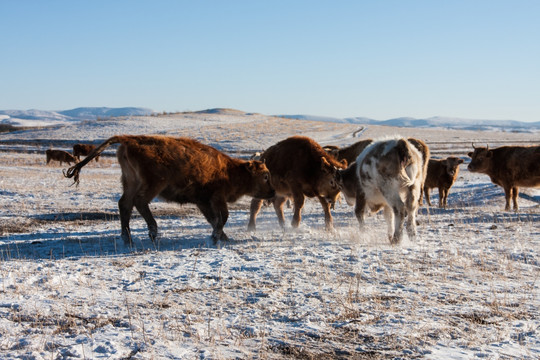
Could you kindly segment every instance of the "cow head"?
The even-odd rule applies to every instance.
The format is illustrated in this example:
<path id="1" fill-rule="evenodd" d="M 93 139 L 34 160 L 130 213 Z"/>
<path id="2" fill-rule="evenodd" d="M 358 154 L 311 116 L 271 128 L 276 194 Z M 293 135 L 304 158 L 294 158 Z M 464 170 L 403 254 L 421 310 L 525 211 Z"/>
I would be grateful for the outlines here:
<path id="1" fill-rule="evenodd" d="M 468 170 L 472 172 L 483 172 L 489 168 L 492 156 L 493 155 L 491 150 L 489 150 L 489 146 L 483 147 L 476 147 L 472 144 L 474 151 L 468 153 L 468 156 L 471 157 L 471 161 L 468 166 Z"/>
<path id="2" fill-rule="evenodd" d="M 339 185 L 339 177 L 338 168 L 330 163 L 325 157 L 321 157 L 321 170 L 320 175 L 317 182 L 317 188 L 319 196 L 325 198 L 328 202 L 332 204 L 336 201 L 341 189 Z M 344 167 L 343 164 L 343 163 L 340 164 Z"/>
<path id="3" fill-rule="evenodd" d="M 464 160 L 457 157 L 451 156 L 444 160 L 443 159 L 443 163 L 446 167 L 446 171 L 449 176 L 453 177 L 458 173 L 459 169 L 459 165 L 463 163 L 465 161 Z"/>
<path id="4" fill-rule="evenodd" d="M 250 195 L 256 198 L 263 199 L 267 199 L 271 198 L 275 196 L 275 190 L 272 188 L 270 178 L 270 172 L 264 163 L 264 162 L 256 160 L 246 161 L 246 167 L 252 177 L 253 183 L 253 191 Z"/>

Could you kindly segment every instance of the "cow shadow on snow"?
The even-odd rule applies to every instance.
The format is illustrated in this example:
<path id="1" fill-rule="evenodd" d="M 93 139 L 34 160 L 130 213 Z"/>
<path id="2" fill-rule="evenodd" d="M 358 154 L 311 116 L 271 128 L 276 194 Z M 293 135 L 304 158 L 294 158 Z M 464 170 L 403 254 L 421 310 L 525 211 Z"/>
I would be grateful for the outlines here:
<path id="1" fill-rule="evenodd" d="M 20 260 L 55 259 L 90 257 L 106 257 L 152 251 L 174 251 L 192 248 L 217 248 L 223 245 L 215 242 L 210 238 L 211 228 L 201 216 L 201 224 L 183 224 L 181 219 L 173 223 L 168 222 L 172 217 L 156 217 L 161 235 L 154 244 L 149 238 L 146 225 L 140 216 L 134 213 L 132 219 L 137 226 L 131 229 L 133 244 L 125 244 L 120 236 L 118 214 L 94 212 L 80 213 L 61 213 L 43 214 L 27 217 L 26 229 L 22 228 L 14 232 L 7 231 L 7 235 L 0 236 L 0 261 Z"/>

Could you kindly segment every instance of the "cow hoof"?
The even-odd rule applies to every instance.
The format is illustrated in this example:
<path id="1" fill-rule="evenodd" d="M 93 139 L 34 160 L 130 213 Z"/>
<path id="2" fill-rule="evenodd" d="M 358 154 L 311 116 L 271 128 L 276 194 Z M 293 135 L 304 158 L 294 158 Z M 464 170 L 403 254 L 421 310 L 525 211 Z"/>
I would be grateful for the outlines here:
<path id="1" fill-rule="evenodd" d="M 132 240 L 130 234 L 128 233 L 122 233 L 121 236 L 125 245 L 130 245 L 132 244 Z"/>
<path id="2" fill-rule="evenodd" d="M 149 231 L 149 237 L 153 244 L 154 242 L 155 244 L 158 235 L 157 232 L 158 231 Z"/>
<path id="3" fill-rule="evenodd" d="M 247 230 L 251 232 L 257 231 L 256 230 L 256 226 L 253 222 L 253 224 L 251 223 L 249 224 L 248 225 Z"/>
<path id="4" fill-rule="evenodd" d="M 212 235 L 212 238 L 215 243 L 216 243 L 219 241 L 229 241 L 229 239 L 227 235 L 223 232 L 218 233 L 214 232 Z"/>

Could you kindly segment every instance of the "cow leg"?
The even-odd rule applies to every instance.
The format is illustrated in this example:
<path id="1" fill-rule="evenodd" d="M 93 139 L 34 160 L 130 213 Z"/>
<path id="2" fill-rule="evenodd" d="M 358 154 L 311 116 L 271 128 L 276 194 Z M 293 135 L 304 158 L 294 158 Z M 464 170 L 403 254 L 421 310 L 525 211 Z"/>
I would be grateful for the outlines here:
<path id="1" fill-rule="evenodd" d="M 224 232 L 223 229 L 228 219 L 229 214 L 228 209 L 227 203 L 223 200 L 220 199 L 213 202 L 211 207 L 216 215 L 216 224 L 213 231 L 212 237 L 214 241 L 222 240 L 223 241 L 227 241 L 229 240 L 227 236 Z"/>
<path id="2" fill-rule="evenodd" d="M 422 206 L 423 204 L 423 200 L 424 186 L 422 185 L 420 189 L 420 194 L 418 202 L 419 206 Z"/>
<path id="3" fill-rule="evenodd" d="M 304 205 L 305 200 L 305 196 L 301 193 L 295 193 L 297 194 L 293 194 L 294 208 L 294 213 L 291 225 L 292 225 L 293 228 L 298 228 L 299 224 L 301 220 L 301 212 Z"/>
<path id="4" fill-rule="evenodd" d="M 365 211 L 366 201 L 364 192 L 360 189 L 357 189 L 356 195 L 355 206 L 355 215 L 358 221 L 361 230 L 363 228 L 365 221 L 364 222 Z"/>
<path id="5" fill-rule="evenodd" d="M 406 212 L 404 206 L 399 206 L 394 205 L 392 208 L 394 216 L 394 234 L 391 241 L 392 244 L 397 244 L 401 242 L 403 231 L 405 220 Z"/>
<path id="6" fill-rule="evenodd" d="M 392 196 L 386 199 L 388 204 L 393 211 L 394 217 L 394 230 L 393 235 L 391 241 L 392 245 L 401 242 L 405 219 L 407 213 L 407 209 L 411 209 L 414 202 L 418 200 L 414 197 L 414 192 L 409 189 L 406 201 L 407 201 L 407 204 L 404 203 L 399 195 L 400 194 L 392 194 Z"/>
<path id="7" fill-rule="evenodd" d="M 149 203 L 151 199 L 149 200 L 141 195 L 136 196 L 134 204 L 140 214 L 144 219 L 146 221 L 149 232 L 149 236 L 153 243 L 154 243 L 157 237 L 157 231 L 158 233 L 157 225 L 156 221 L 151 212 L 149 207 Z"/>
<path id="8" fill-rule="evenodd" d="M 262 207 L 263 201 L 262 199 L 253 198 L 251 202 L 250 209 L 250 216 L 248 226 L 248 231 L 255 231 L 256 229 L 256 219 L 257 215 Z"/>
<path id="9" fill-rule="evenodd" d="M 133 199 L 131 195 L 124 192 L 118 203 L 120 217 L 121 227 L 121 236 L 125 244 L 131 244 L 132 242 L 129 224 L 133 208 Z"/>
<path id="10" fill-rule="evenodd" d="M 445 196 L 444 193 L 444 189 L 442 187 L 438 187 L 439 197 L 439 208 L 444 208 L 444 200 Z"/>
<path id="11" fill-rule="evenodd" d="M 448 191 L 449 193 L 448 189 L 444 188 L 441 188 L 440 192 L 441 191 L 443 195 L 442 206 L 440 204 L 440 207 L 442 207 L 446 209 L 447 205 Z"/>
<path id="12" fill-rule="evenodd" d="M 407 233 L 410 240 L 413 241 L 416 239 L 417 233 L 417 225 L 416 218 L 418 207 L 417 202 L 413 202 L 411 206 L 407 206 L 407 210 L 406 208 L 407 213 L 406 215 L 407 219 L 406 221 Z"/>
<path id="13" fill-rule="evenodd" d="M 517 201 L 519 193 L 519 188 L 516 186 L 512 188 L 512 198 L 514 210 L 515 211 L 517 212 L 518 210 L 518 203 Z"/>
<path id="14" fill-rule="evenodd" d="M 273 205 L 277 216 L 280 227 L 283 228 L 285 227 L 284 213 L 283 209 L 284 205 L 288 199 L 288 198 L 280 196 L 276 196 L 273 201 Z"/>
<path id="15" fill-rule="evenodd" d="M 217 203 L 213 204 L 209 202 L 205 202 L 203 203 L 198 203 L 197 205 L 200 210 L 211 225 L 213 229 L 212 235 L 212 239 L 216 242 L 220 240 L 225 241 L 229 240 L 226 234 L 224 233 L 223 228 L 228 218 L 228 210 L 226 204 Z"/>
<path id="16" fill-rule="evenodd" d="M 511 209 L 510 204 L 510 200 L 512 196 L 512 187 L 504 187 L 506 204 L 505 207 L 505 211 L 510 211 Z"/>
<path id="17" fill-rule="evenodd" d="M 325 227 L 327 231 L 332 230 L 333 228 L 333 220 L 330 209 L 331 205 L 324 197 L 318 196 L 319 201 L 322 205 L 325 217 Z"/>
<path id="18" fill-rule="evenodd" d="M 432 206 L 431 202 L 430 201 L 430 193 L 428 188 L 426 186 L 424 189 L 424 193 L 426 201 L 426 203 L 429 205 L 427 206 Z"/>
<path id="19" fill-rule="evenodd" d="M 387 232 L 388 238 L 391 243 L 393 243 L 393 239 L 395 231 L 395 225 L 394 227 L 395 218 L 393 209 L 389 206 L 385 204 L 383 212 L 385 220 L 387 224 Z"/>

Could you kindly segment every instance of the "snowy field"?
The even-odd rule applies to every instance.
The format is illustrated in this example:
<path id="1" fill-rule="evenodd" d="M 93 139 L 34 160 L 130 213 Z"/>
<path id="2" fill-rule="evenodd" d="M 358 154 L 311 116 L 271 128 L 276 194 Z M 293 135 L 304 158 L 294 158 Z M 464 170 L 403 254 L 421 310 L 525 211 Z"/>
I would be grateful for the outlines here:
<path id="1" fill-rule="evenodd" d="M 540 359 L 540 190 L 522 189 L 519 212 L 504 212 L 504 193 L 485 176 L 466 171 L 471 145 L 539 144 L 539 132 L 474 132 L 435 128 L 415 129 L 283 119 L 231 111 L 111 119 L 0 134 L 0 359 L 330 359 L 424 358 L 429 359 Z M 273 208 L 264 208 L 258 218 L 256 233 L 246 232 L 250 199 L 244 198 L 230 206 L 230 217 L 225 229 L 232 241 L 215 244 L 209 238 L 211 227 L 194 206 L 154 201 L 151 206 L 158 222 L 161 237 L 155 245 L 148 239 L 146 225 L 135 211 L 132 223 L 134 246 L 125 246 L 120 237 L 117 202 L 121 194 L 120 170 L 112 151 L 83 169 L 79 188 L 61 174 L 66 165 L 45 164 L 44 150 L 51 147 L 69 150 L 76 141 L 99 143 L 110 135 L 123 134 L 162 134 L 193 137 L 242 159 L 294 134 L 308 135 L 322 144 L 346 145 L 362 139 L 398 134 L 425 139 L 435 157 L 459 156 L 466 160 L 454 187 L 450 191 L 447 209 L 421 207 L 418 241 L 389 246 L 384 218 L 379 214 L 368 217 L 366 231 L 360 233 L 352 208 L 342 201 L 333 212 L 336 231 L 326 233 L 319 201 L 307 200 L 300 229 L 280 229 Z M 432 191 L 432 204 L 438 204 L 437 190 Z"/>

